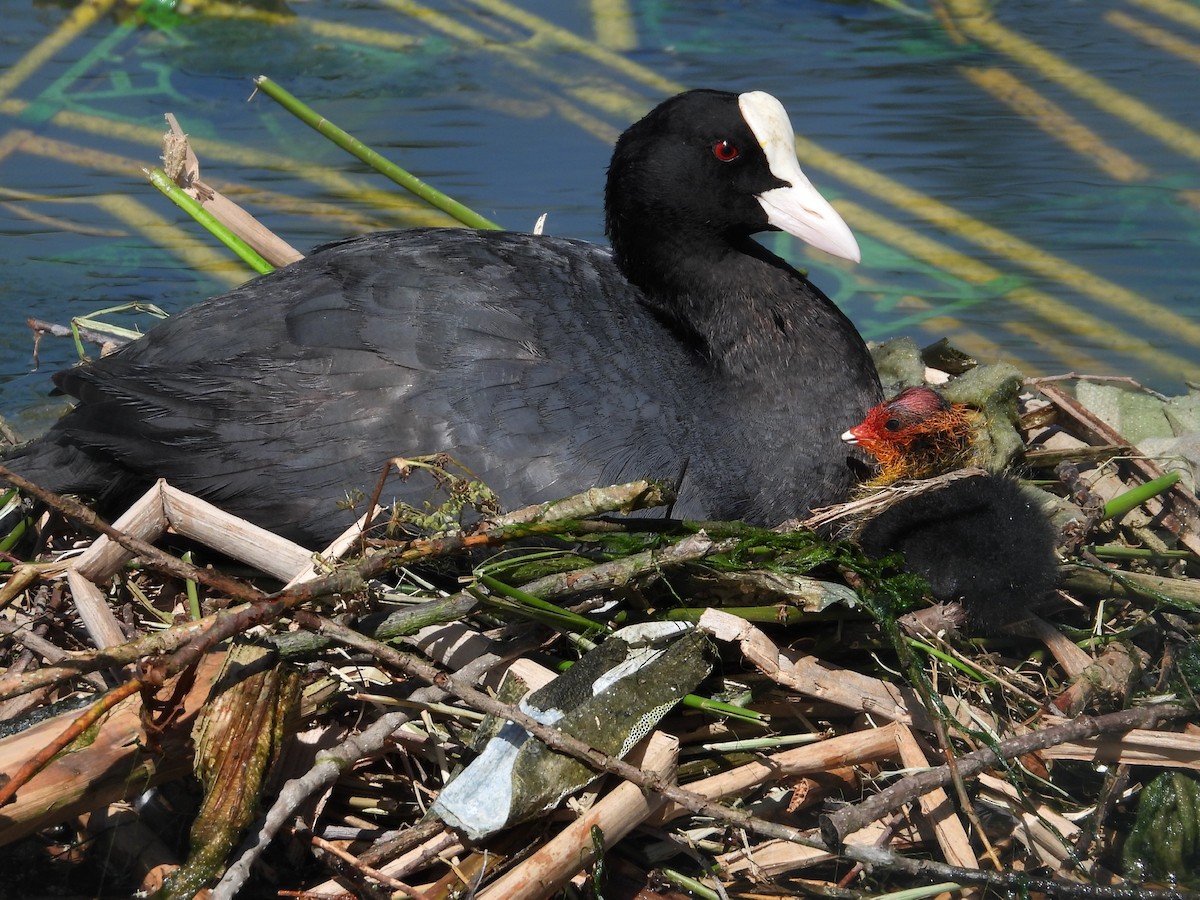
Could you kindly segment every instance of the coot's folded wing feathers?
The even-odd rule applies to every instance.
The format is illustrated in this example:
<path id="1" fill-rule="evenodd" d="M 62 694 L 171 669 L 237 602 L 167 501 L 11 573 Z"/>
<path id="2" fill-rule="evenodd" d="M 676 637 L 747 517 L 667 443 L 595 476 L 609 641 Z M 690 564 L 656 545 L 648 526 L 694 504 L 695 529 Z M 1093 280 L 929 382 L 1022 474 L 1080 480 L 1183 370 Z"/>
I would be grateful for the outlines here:
<path id="1" fill-rule="evenodd" d="M 685 437 L 670 431 L 678 401 L 681 354 L 662 326 L 638 303 L 605 251 L 583 242 L 500 233 L 461 232 L 449 243 L 444 232 L 408 232 L 402 236 L 404 265 L 394 272 L 370 274 L 372 290 L 363 291 L 361 340 L 386 360 L 413 373 L 405 400 L 422 410 L 421 422 L 411 425 L 411 452 L 454 452 L 483 479 L 520 502 L 549 499 L 600 480 L 663 474 L 661 461 L 672 455 L 666 446 Z M 368 424 L 381 407 L 359 394 L 360 422 Z M 396 303 L 415 303 L 417 308 L 397 310 Z"/>

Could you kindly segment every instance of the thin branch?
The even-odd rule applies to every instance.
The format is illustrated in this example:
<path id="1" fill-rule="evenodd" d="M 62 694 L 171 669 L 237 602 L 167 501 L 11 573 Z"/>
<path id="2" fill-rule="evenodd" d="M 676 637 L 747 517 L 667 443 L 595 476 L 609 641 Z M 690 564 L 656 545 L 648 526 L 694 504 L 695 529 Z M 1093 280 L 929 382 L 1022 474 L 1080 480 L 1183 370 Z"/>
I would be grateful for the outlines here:
<path id="1" fill-rule="evenodd" d="M 1107 733 L 1128 731 L 1135 728 L 1152 727 L 1163 722 L 1196 714 L 1195 708 L 1174 704 L 1160 704 L 1128 709 L 1096 717 L 1082 717 L 1038 731 L 1006 739 L 995 745 L 963 755 L 956 760 L 957 771 L 964 777 L 970 777 L 1005 760 L 1067 742 Z M 847 836 L 906 804 L 915 800 L 928 791 L 946 784 L 953 778 L 950 765 L 942 765 L 907 777 L 861 803 L 822 817 L 820 823 L 821 833 L 831 847 L 841 846 Z"/>
<path id="2" fill-rule="evenodd" d="M 0 808 L 12 801 L 18 790 L 26 784 L 54 758 L 121 701 L 139 692 L 144 685 L 137 679 L 132 679 L 102 696 L 71 722 L 69 726 L 26 762 L 0 788 Z"/>

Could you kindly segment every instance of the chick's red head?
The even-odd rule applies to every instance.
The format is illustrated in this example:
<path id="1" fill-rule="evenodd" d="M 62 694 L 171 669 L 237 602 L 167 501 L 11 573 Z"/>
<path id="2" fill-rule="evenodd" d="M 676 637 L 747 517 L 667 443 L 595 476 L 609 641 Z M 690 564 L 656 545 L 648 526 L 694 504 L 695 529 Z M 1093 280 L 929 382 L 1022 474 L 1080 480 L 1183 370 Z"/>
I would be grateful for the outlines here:
<path id="1" fill-rule="evenodd" d="M 880 467 L 879 482 L 889 482 L 904 477 L 915 478 L 926 477 L 959 467 L 970 444 L 972 433 L 970 414 L 966 407 L 951 404 L 929 387 L 910 387 L 898 395 L 872 408 L 862 422 L 841 435 L 844 441 L 861 447 L 877 459 Z"/>

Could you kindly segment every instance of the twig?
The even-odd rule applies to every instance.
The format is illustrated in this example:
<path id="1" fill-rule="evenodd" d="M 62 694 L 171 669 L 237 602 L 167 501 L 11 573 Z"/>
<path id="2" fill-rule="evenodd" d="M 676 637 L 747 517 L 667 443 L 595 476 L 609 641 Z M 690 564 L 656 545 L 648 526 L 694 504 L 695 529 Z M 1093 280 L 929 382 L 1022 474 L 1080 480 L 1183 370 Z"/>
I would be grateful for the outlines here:
<path id="1" fill-rule="evenodd" d="M 389 838 L 381 840 L 359 855 L 360 861 L 369 866 L 374 867 L 425 842 L 443 829 L 441 823 L 432 820 L 416 824 Z"/>
<path id="2" fill-rule="evenodd" d="M 1115 640 L 1105 650 L 1101 656 L 1072 678 L 1070 685 L 1052 701 L 1052 707 L 1059 714 L 1068 718 L 1076 716 L 1089 706 L 1098 693 L 1112 705 L 1122 704 L 1146 665 L 1145 654 L 1137 648 Z"/>
<path id="3" fill-rule="evenodd" d="M 360 858 L 356 857 L 335 844 L 313 834 L 308 837 L 313 846 L 336 857 L 362 875 L 396 891 L 402 891 L 416 900 L 429 900 L 427 894 L 363 863 Z"/>
<path id="4" fill-rule="evenodd" d="M 67 337 L 72 336 L 72 328 L 32 317 L 28 317 L 25 324 L 37 334 L 47 333 L 56 337 Z M 102 346 L 113 343 L 114 339 L 112 335 L 108 334 L 82 326 L 77 326 L 77 333 L 81 338 L 97 345 Z"/>
<path id="5" fill-rule="evenodd" d="M 239 607 L 232 610 L 224 610 L 198 621 L 187 622 L 124 644 L 99 650 L 75 653 L 60 652 L 61 664 L 42 668 L 28 673 L 6 675 L 0 678 L 0 700 L 16 696 L 72 678 L 103 669 L 120 667 L 145 656 L 172 652 L 204 633 L 218 621 L 241 613 L 247 607 Z"/>
<path id="6" fill-rule="evenodd" d="M 1140 390 L 1157 399 L 1164 401 L 1170 400 L 1167 396 L 1157 392 L 1128 376 L 1093 375 L 1072 372 L 1053 376 L 1031 377 L 1025 379 L 1025 384 L 1035 387 L 1062 381 L 1084 381 L 1096 383 L 1114 383 L 1125 384 Z"/>
<path id="7" fill-rule="evenodd" d="M 642 480 L 620 485 L 593 488 L 567 498 L 534 505 L 510 512 L 494 518 L 491 523 L 491 527 L 560 520 L 584 519 L 600 514 L 614 512 L 629 512 L 639 509 L 669 505 L 673 500 L 673 494 L 663 485 L 655 481 Z M 608 526 L 623 524 L 610 522 Z"/>
<path id="8" fill-rule="evenodd" d="M 715 543 L 702 533 L 687 537 L 660 549 L 645 551 L 571 572 L 546 575 L 523 586 L 522 591 L 543 599 L 601 590 L 627 584 L 634 578 L 647 572 L 695 561 L 727 551 L 737 544 L 731 539 Z"/>
<path id="9" fill-rule="evenodd" d="M 0 634 L 8 635 L 31 651 L 36 652 L 44 659 L 55 662 L 68 658 L 69 654 L 57 645 L 35 633 L 31 622 L 22 614 L 18 613 L 14 621 L 0 620 Z M 107 691 L 109 686 L 102 676 L 91 673 L 84 676 L 86 681 L 99 691 Z M 10 699 L 6 696 L 2 699 Z"/>
<path id="10" fill-rule="evenodd" d="M 261 591 L 237 579 L 226 576 L 214 570 L 191 565 L 141 540 L 112 527 L 87 506 L 73 499 L 47 490 L 0 465 L 0 478 L 9 482 L 21 490 L 92 531 L 102 534 L 141 558 L 148 567 L 185 580 L 194 580 L 235 599 L 247 602 L 261 599 L 264 595 Z"/>
<path id="11" fill-rule="evenodd" d="M 18 791 L 57 755 L 122 700 L 139 692 L 144 685 L 137 679 L 133 679 L 105 694 L 80 715 L 65 729 L 32 757 L 0 787 L 0 808 L 10 803 Z"/>
<path id="12" fill-rule="evenodd" d="M 894 722 L 880 727 L 844 734 L 801 747 L 781 751 L 717 774 L 688 783 L 687 790 L 710 800 L 718 800 L 764 784 L 769 781 L 803 774 L 826 773 L 843 767 L 858 766 L 894 757 L 897 753 L 899 733 L 905 726 Z M 670 803 L 651 819 L 652 824 L 660 824 L 674 819 L 689 811 L 688 807 Z"/>
<path id="13" fill-rule="evenodd" d="M 1174 704 L 1159 704 L 1124 710 L 1092 718 L 1084 717 L 1056 726 L 1003 740 L 992 746 L 963 755 L 956 760 L 957 769 L 963 777 L 970 777 L 1004 760 L 1063 743 L 1101 734 L 1155 726 L 1162 722 L 1195 714 L 1196 709 Z M 943 786 L 951 780 L 951 766 L 944 765 L 905 778 L 861 803 L 822 817 L 820 821 L 821 834 L 830 846 L 841 846 L 848 835 L 935 788 Z"/>

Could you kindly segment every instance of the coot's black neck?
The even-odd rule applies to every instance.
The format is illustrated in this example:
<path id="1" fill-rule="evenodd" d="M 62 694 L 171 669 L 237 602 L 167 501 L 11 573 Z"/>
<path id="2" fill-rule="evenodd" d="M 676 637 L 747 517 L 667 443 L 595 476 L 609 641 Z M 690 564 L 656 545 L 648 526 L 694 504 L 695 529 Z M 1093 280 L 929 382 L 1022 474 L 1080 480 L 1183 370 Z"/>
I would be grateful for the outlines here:
<path id="1" fill-rule="evenodd" d="M 868 357 L 860 335 L 835 305 L 800 273 L 748 236 L 708 233 L 701 229 L 653 235 L 640 231 L 637 242 L 623 242 L 620 232 L 613 233 L 615 259 L 627 278 L 642 291 L 655 313 L 689 341 L 708 364 L 737 381 L 771 387 L 805 378 L 804 368 L 811 365 L 815 348 L 828 345 L 830 355 L 855 369 Z"/>

